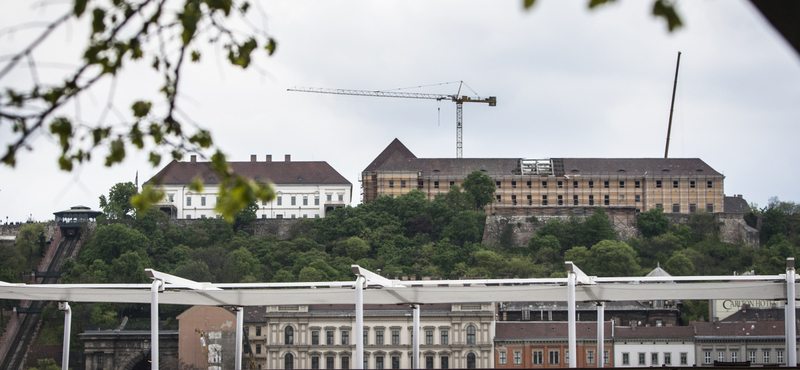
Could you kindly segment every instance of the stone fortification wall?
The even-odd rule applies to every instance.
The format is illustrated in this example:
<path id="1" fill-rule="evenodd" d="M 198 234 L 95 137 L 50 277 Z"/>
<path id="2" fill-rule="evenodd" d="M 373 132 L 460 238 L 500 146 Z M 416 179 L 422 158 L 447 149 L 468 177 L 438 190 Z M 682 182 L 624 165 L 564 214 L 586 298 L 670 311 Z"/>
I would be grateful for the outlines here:
<path id="1" fill-rule="evenodd" d="M 499 245 L 505 247 L 527 247 L 529 239 L 535 234 L 537 230 L 546 224 L 549 219 L 554 218 L 564 221 L 569 219 L 569 212 L 558 212 L 551 209 L 546 212 L 542 212 L 532 215 L 493 215 L 487 216 L 483 239 L 483 243 L 491 245 Z M 740 243 L 751 244 L 755 248 L 759 248 L 759 232 L 745 223 L 741 214 L 734 214 L 720 213 L 714 214 L 717 220 L 721 222 L 720 231 L 720 237 L 722 241 L 730 243 Z M 607 208 L 606 212 L 613 226 L 617 232 L 620 240 L 624 240 L 640 236 L 637 226 L 636 219 L 637 215 L 634 210 L 626 208 Z M 670 214 L 665 214 L 670 220 L 671 224 L 688 225 L 692 215 L 686 214 Z M 580 213 L 574 212 L 577 217 L 584 218 L 591 216 L 592 212 L 584 209 Z"/>
<path id="2" fill-rule="evenodd" d="M 19 234 L 20 230 L 27 223 L 10 223 L 6 224 L 0 224 L 0 236 L 13 236 L 15 237 Z M 54 235 L 58 229 L 55 221 L 45 222 L 45 236 L 47 240 L 51 240 Z"/>
<path id="3" fill-rule="evenodd" d="M 551 219 L 559 219 L 566 222 L 573 212 L 578 218 L 583 219 L 592 215 L 594 208 L 584 207 L 576 208 L 571 207 L 566 211 L 557 211 L 557 209 L 549 208 L 531 215 L 493 215 L 487 216 L 484 232 L 483 243 L 491 245 L 500 245 L 506 247 L 527 247 L 529 239 L 543 226 Z M 606 213 L 612 225 L 622 241 L 638 235 L 638 231 L 636 227 L 635 208 L 605 208 Z"/>
<path id="4" fill-rule="evenodd" d="M 277 235 L 279 239 L 284 240 L 292 238 L 295 226 L 301 219 L 257 219 L 250 228 L 244 230 L 257 237 L 260 237 L 269 234 Z M 174 219 L 170 221 L 175 225 L 183 227 L 187 227 L 192 225 L 199 224 L 205 221 L 204 219 Z"/>

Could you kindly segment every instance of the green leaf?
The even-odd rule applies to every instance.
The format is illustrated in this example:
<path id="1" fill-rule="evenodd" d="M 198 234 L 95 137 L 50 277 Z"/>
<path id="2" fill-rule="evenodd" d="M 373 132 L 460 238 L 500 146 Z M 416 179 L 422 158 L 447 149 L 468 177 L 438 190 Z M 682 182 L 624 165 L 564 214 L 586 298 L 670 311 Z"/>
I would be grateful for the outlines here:
<path id="1" fill-rule="evenodd" d="M 183 28 L 181 36 L 184 45 L 188 45 L 194 36 L 198 23 L 203 16 L 202 12 L 198 7 L 198 3 L 191 1 L 186 1 L 183 11 L 184 12 L 177 14 Z"/>
<path id="2" fill-rule="evenodd" d="M 110 152 L 106 159 L 105 166 L 109 167 L 115 163 L 120 163 L 124 159 L 125 155 L 125 148 L 124 143 L 121 138 L 119 138 L 111 142 L 110 147 Z"/>
<path id="3" fill-rule="evenodd" d="M 156 153 L 156 152 L 152 152 L 149 154 L 149 158 L 148 160 L 152 165 L 154 167 L 158 166 L 160 163 L 162 156 Z"/>
<path id="4" fill-rule="evenodd" d="M 201 130 L 197 133 L 189 138 L 189 142 L 196 144 L 203 148 L 207 148 L 211 146 L 212 142 L 211 133 L 206 130 Z"/>
<path id="5" fill-rule="evenodd" d="M 232 5 L 232 0 L 205 0 L 206 5 L 210 8 L 214 10 L 222 10 L 225 15 L 229 16 Z"/>
<path id="6" fill-rule="evenodd" d="M 682 21 L 675 8 L 673 3 L 663 0 L 658 0 L 654 3 L 653 10 L 653 15 L 657 17 L 663 17 L 667 22 L 668 26 L 668 30 L 671 32 L 679 28 L 683 25 Z"/>
<path id="7" fill-rule="evenodd" d="M 7 165 L 11 167 L 14 167 L 16 162 L 15 161 L 15 153 L 14 148 L 12 145 L 8 145 L 7 148 L 7 152 L 2 159 L 2 162 Z"/>
<path id="8" fill-rule="evenodd" d="M 60 156 L 58 161 L 60 169 L 68 172 L 72 170 L 73 166 L 73 164 L 71 160 L 62 155 L 63 156 Z"/>
<path id="9" fill-rule="evenodd" d="M 592 9 L 600 5 L 604 5 L 604 4 L 616 1 L 617 0 L 591 0 L 589 4 L 589 8 Z"/>
<path id="10" fill-rule="evenodd" d="M 132 106 L 132 110 L 135 117 L 138 118 L 142 118 L 146 116 L 149 112 L 151 108 L 152 104 L 150 102 L 140 101 L 136 101 Z"/>
<path id="11" fill-rule="evenodd" d="M 276 48 L 276 42 L 273 38 L 269 38 L 268 43 L 265 47 L 265 48 L 268 52 L 269 57 L 270 56 L 275 52 Z"/>
<path id="12" fill-rule="evenodd" d="M 194 62 L 199 62 L 200 60 L 200 56 L 201 56 L 199 52 L 195 50 L 194 49 L 191 53 L 191 61 Z"/>
<path id="13" fill-rule="evenodd" d="M 249 2 L 245 1 L 241 4 L 240 9 L 241 13 L 246 14 L 249 9 L 250 6 Z"/>
<path id="14" fill-rule="evenodd" d="M 193 191 L 200 192 L 202 192 L 204 187 L 203 180 L 199 177 L 195 177 L 189 185 L 188 188 Z"/>
<path id="15" fill-rule="evenodd" d="M 110 133 L 110 128 L 95 128 L 97 129 L 92 130 L 93 139 L 94 141 L 94 145 L 96 145 L 100 143 L 103 139 L 107 138 Z"/>
<path id="16" fill-rule="evenodd" d="M 155 144 L 159 144 L 162 142 L 163 138 L 163 133 L 160 126 L 158 124 L 152 123 L 150 126 L 150 134 L 153 138 Z"/>
<path id="17" fill-rule="evenodd" d="M 165 193 L 162 191 L 153 187 L 152 185 L 144 185 L 141 192 L 137 194 L 130 198 L 130 201 L 137 213 L 141 213 L 147 210 L 151 205 L 156 203 L 160 201 L 164 198 Z"/>
<path id="18" fill-rule="evenodd" d="M 73 12 L 76 17 L 76 18 L 80 18 L 84 11 L 85 11 L 87 3 L 87 0 L 75 0 L 73 11 Z"/>
<path id="19" fill-rule="evenodd" d="M 535 5 L 536 0 L 523 0 L 524 6 L 525 9 L 529 9 Z"/>
<path id="20" fill-rule="evenodd" d="M 93 13 L 92 28 L 93 34 L 100 33 L 104 31 L 106 27 L 104 20 L 105 15 L 105 11 L 99 8 L 94 8 Z"/>
<path id="21" fill-rule="evenodd" d="M 257 47 L 257 42 L 253 37 L 241 44 L 229 45 L 229 51 L 228 58 L 232 65 L 239 66 L 243 68 L 247 68 L 250 64 L 252 51 Z"/>
<path id="22" fill-rule="evenodd" d="M 61 117 L 57 117 L 50 125 L 50 132 L 55 135 L 59 137 L 60 144 L 62 148 L 62 153 L 66 153 L 69 148 L 69 142 L 73 135 L 73 132 L 71 122 L 67 118 Z"/>
<path id="23" fill-rule="evenodd" d="M 142 149 L 144 145 L 143 140 L 143 135 L 139 128 L 139 127 L 138 123 L 132 126 L 130 133 L 131 137 L 131 141 L 138 149 Z"/>

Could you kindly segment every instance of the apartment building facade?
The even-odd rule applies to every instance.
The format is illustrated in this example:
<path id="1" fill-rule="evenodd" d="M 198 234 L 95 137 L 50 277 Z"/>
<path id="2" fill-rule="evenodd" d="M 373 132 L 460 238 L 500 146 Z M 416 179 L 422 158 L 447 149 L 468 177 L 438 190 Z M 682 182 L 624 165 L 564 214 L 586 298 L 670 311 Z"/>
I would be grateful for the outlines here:
<path id="1" fill-rule="evenodd" d="M 495 368 L 503 369 L 518 368 L 568 368 L 570 356 L 568 338 L 568 322 L 497 322 L 496 326 L 495 347 Z M 603 361 L 605 367 L 613 362 L 613 326 L 611 322 L 604 323 L 604 348 L 603 353 L 597 354 L 597 323 L 587 322 L 576 322 L 577 347 L 576 367 L 597 367 L 597 361 Z"/>
<path id="2" fill-rule="evenodd" d="M 257 218 L 316 218 L 323 217 L 334 209 L 344 207 L 350 204 L 352 196 L 352 184 L 325 161 L 291 161 L 291 156 L 286 154 L 284 162 L 273 162 L 271 155 L 267 155 L 264 161 L 259 161 L 254 154 L 249 162 L 229 162 L 234 172 L 254 180 L 272 183 L 277 197 L 271 202 L 258 202 Z M 219 177 L 212 169 L 209 162 L 198 162 L 193 154 L 189 162 L 172 161 L 145 183 L 154 185 L 164 191 L 165 197 L 155 205 L 167 213 L 173 218 L 183 219 L 216 218 L 218 214 L 216 210 Z M 195 178 L 201 179 L 204 185 L 203 192 L 197 192 L 187 189 Z"/>
<path id="3" fill-rule="evenodd" d="M 412 369 L 412 345 L 413 319 L 410 307 L 393 305 L 364 305 L 364 331 L 361 338 L 354 332 L 355 316 L 353 305 L 300 305 L 296 306 L 272 306 L 248 307 L 245 313 L 245 324 L 258 369 L 344 369 L 355 368 L 355 340 L 364 340 L 364 369 Z M 429 304 L 421 306 L 420 324 L 420 368 L 431 369 L 470 368 L 487 368 L 493 365 L 494 306 L 491 302 L 470 304 Z"/>
<path id="4" fill-rule="evenodd" d="M 631 207 L 643 212 L 660 206 L 668 213 L 691 213 L 701 210 L 713 213 L 724 213 L 724 176 L 698 158 L 556 158 L 538 159 L 516 158 L 418 158 L 396 138 L 362 173 L 363 202 L 370 202 L 380 195 L 399 196 L 415 189 L 424 192 L 429 200 L 447 192 L 454 186 L 461 186 L 466 175 L 477 170 L 487 174 L 496 183 L 495 199 L 486 212 L 506 214 L 524 214 L 533 209 L 583 207 Z"/>

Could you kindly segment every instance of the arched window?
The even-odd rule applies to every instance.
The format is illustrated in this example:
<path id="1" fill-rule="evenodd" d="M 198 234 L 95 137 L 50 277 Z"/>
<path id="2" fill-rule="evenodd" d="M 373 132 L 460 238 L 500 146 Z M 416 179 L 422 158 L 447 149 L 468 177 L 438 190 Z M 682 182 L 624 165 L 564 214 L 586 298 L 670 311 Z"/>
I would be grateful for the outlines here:
<path id="1" fill-rule="evenodd" d="M 291 353 L 287 353 L 284 358 L 285 362 L 284 367 L 284 369 L 293 369 L 293 356 Z"/>
<path id="2" fill-rule="evenodd" d="M 291 345 L 289 344 L 293 344 L 293 337 L 294 339 L 293 331 L 293 327 L 289 326 L 288 325 L 285 329 L 285 339 L 284 344 Z"/>
<path id="3" fill-rule="evenodd" d="M 474 353 L 469 353 L 467 356 L 467 368 L 470 369 L 475 369 L 476 367 L 476 357 Z"/>
<path id="4" fill-rule="evenodd" d="M 476 331 L 475 326 L 471 325 L 467 327 L 467 344 L 475 344 L 476 342 L 475 337 Z"/>

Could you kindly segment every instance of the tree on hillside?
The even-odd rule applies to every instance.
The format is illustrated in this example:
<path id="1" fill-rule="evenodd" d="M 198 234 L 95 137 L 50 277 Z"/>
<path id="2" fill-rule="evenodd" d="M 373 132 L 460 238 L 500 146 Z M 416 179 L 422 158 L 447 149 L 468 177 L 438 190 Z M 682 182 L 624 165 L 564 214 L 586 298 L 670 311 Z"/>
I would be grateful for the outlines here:
<path id="1" fill-rule="evenodd" d="M 663 208 L 657 207 L 640 214 L 637 218 L 637 222 L 638 228 L 644 237 L 649 238 L 660 235 L 668 231 L 670 223 L 669 218 L 663 214 Z"/>
<path id="2" fill-rule="evenodd" d="M 138 192 L 137 186 L 130 182 L 123 183 L 116 183 L 109 191 L 109 196 L 107 199 L 104 194 L 99 196 L 99 204 L 107 219 L 118 220 L 131 217 L 134 209 L 131 200 Z"/>
<path id="3" fill-rule="evenodd" d="M 475 209 L 480 210 L 484 209 L 485 205 L 489 204 L 494 200 L 495 184 L 493 180 L 490 177 L 479 170 L 475 170 L 468 175 L 462 184 L 462 187 L 466 193 L 470 195 L 474 201 Z"/>
<path id="4" fill-rule="evenodd" d="M 594 245 L 604 240 L 617 240 L 617 234 L 610 222 L 607 216 L 604 208 L 596 208 L 592 216 L 588 217 L 583 224 L 584 238 L 582 245 Z"/>
<path id="5" fill-rule="evenodd" d="M 236 214 L 234 218 L 234 222 L 232 226 L 233 230 L 236 231 L 241 230 L 247 227 L 250 227 L 256 219 L 257 215 L 258 205 L 255 200 L 250 202 L 247 206 Z"/>

